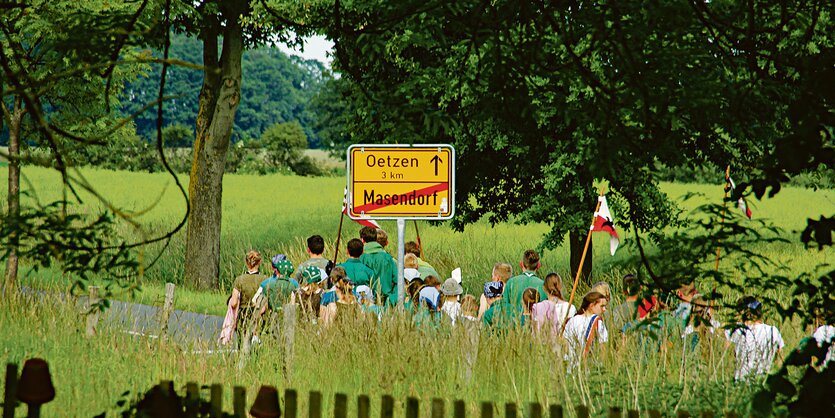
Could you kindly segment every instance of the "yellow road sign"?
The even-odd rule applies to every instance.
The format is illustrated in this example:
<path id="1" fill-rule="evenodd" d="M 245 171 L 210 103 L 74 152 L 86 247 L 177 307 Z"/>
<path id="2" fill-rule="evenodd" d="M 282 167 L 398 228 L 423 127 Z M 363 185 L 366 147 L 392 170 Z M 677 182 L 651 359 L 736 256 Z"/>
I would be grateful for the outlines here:
<path id="1" fill-rule="evenodd" d="M 352 218 L 369 218 L 373 219 L 388 218 L 429 219 L 450 219 L 454 213 L 454 177 L 455 157 L 454 148 L 450 145 L 418 145 L 410 146 L 352 145 L 347 151 L 348 169 L 348 215 Z"/>

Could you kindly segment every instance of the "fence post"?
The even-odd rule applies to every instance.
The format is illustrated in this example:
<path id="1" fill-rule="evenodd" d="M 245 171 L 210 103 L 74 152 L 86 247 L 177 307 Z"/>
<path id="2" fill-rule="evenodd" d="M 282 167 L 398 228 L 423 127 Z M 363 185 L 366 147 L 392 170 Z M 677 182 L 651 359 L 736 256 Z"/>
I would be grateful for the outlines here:
<path id="1" fill-rule="evenodd" d="M 246 418 L 246 392 L 244 387 L 238 386 L 233 387 L 233 406 L 234 416 L 237 418 Z"/>
<path id="2" fill-rule="evenodd" d="M 444 409 L 445 405 L 444 404 L 444 400 L 437 398 L 433 398 L 431 402 L 431 418 L 445 418 Z"/>
<path id="3" fill-rule="evenodd" d="M 658 410 L 649 410 L 648 413 L 650 417 L 651 418 L 661 418 L 662 415 L 661 414 Z"/>
<path id="4" fill-rule="evenodd" d="M 366 395 L 360 395 L 357 399 L 357 418 L 370 418 L 370 398 Z M 285 418 L 291 418 L 290 416 Z"/>
<path id="5" fill-rule="evenodd" d="M 223 400 L 223 390 L 222 385 L 218 384 L 212 384 L 210 391 L 211 416 L 214 418 L 219 418 L 222 416 L 223 412 L 222 404 Z"/>
<path id="6" fill-rule="evenodd" d="M 407 398 L 406 411 L 406 418 L 418 418 L 419 412 L 419 402 L 416 398 L 410 397 Z"/>
<path id="7" fill-rule="evenodd" d="M 381 402 L 381 418 L 393 418 L 394 414 L 394 401 L 392 396 L 388 395 L 383 395 Z"/>
<path id="8" fill-rule="evenodd" d="M 515 403 L 506 403 L 505 406 L 505 418 L 516 418 L 517 416 L 517 407 Z"/>
<path id="9" fill-rule="evenodd" d="M 284 400 L 284 418 L 297 418 L 297 392 L 292 389 L 285 389 Z"/>
<path id="10" fill-rule="evenodd" d="M 98 292 L 98 286 L 89 286 L 89 293 L 87 303 L 87 312 L 86 335 L 87 337 L 91 337 L 95 335 L 100 313 L 100 309 L 96 308 L 94 313 L 92 310 L 99 301 Z"/>
<path id="11" fill-rule="evenodd" d="M 334 414 L 334 418 L 347 418 L 347 397 L 345 394 L 337 393 L 335 396 Z"/>
<path id="12" fill-rule="evenodd" d="M 291 381 L 293 365 L 294 351 L 295 331 L 297 320 L 297 311 L 298 305 L 288 303 L 283 306 L 283 330 L 282 334 L 284 354 L 284 371 L 285 379 L 289 382 Z"/>
<path id="13" fill-rule="evenodd" d="M 186 386 L 187 403 L 186 404 L 186 417 L 196 417 L 198 413 L 198 404 L 200 396 L 199 392 L 199 388 L 197 384 L 193 382 L 188 382 Z"/>
<path id="14" fill-rule="evenodd" d="M 688 412 L 683 410 L 679 410 L 678 412 L 677 410 L 677 417 L 680 418 L 690 418 L 691 416 Z"/>
<path id="15" fill-rule="evenodd" d="M 481 413 L 480 417 L 483 418 L 493 418 L 493 409 L 494 407 L 492 402 L 482 402 L 481 405 Z"/>
<path id="16" fill-rule="evenodd" d="M 311 391 L 309 394 L 309 418 L 322 418 L 322 397 L 321 392 Z"/>
<path id="17" fill-rule="evenodd" d="M 561 405 L 550 405 L 549 410 L 549 417 L 552 418 L 562 418 L 564 417 L 564 413 L 563 408 Z"/>
<path id="18" fill-rule="evenodd" d="M 165 298 L 162 310 L 161 315 L 160 321 L 161 329 L 160 335 L 163 336 L 167 334 L 168 330 L 168 325 L 169 319 L 173 310 L 174 304 L 175 290 L 176 286 L 172 283 L 166 283 L 165 288 Z"/>
<path id="19" fill-rule="evenodd" d="M 609 408 L 608 417 L 611 418 L 622 418 L 622 409 L 619 407 L 611 407 Z"/>
<path id="20" fill-rule="evenodd" d="M 703 410 L 701 413 L 701 417 L 704 418 L 714 418 L 715 416 L 714 412 L 709 410 Z"/>
<path id="21" fill-rule="evenodd" d="M 465 340 L 463 349 L 464 353 L 464 367 L 461 369 L 463 374 L 462 379 L 465 385 L 469 385 L 472 380 L 473 371 L 478 356 L 479 342 L 480 337 L 479 330 L 479 323 L 476 321 L 460 321 L 464 329 L 464 336 Z"/>
<path id="22" fill-rule="evenodd" d="M 462 400 L 456 400 L 454 403 L 454 418 L 465 418 L 466 414 L 466 405 L 464 401 Z"/>
<path id="23" fill-rule="evenodd" d="M 528 415 L 529 418 L 542 418 L 543 413 L 541 405 L 537 402 L 533 402 L 529 404 Z"/>
<path id="24" fill-rule="evenodd" d="M 576 414 L 577 418 L 589 418 L 590 414 L 589 413 L 589 408 L 584 405 L 577 405 L 576 408 Z"/>
<path id="25" fill-rule="evenodd" d="M 7 363 L 6 371 L 5 384 L 3 414 L 3 418 L 14 418 L 14 414 L 17 402 L 16 397 L 18 378 L 18 365 L 11 363 Z"/>
<path id="26" fill-rule="evenodd" d="M 627 412 L 627 417 L 630 418 L 640 418 L 640 415 L 638 411 L 637 410 L 629 409 Z"/>

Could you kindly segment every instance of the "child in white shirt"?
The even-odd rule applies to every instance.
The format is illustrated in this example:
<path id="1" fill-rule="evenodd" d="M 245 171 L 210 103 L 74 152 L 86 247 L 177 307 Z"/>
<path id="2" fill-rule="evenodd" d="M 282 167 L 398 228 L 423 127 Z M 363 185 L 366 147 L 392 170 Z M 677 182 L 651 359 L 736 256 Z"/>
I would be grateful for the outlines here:
<path id="1" fill-rule="evenodd" d="M 725 334 L 729 344 L 735 344 L 736 365 L 734 377 L 737 382 L 762 375 L 768 374 L 775 359 L 785 345 L 780 332 L 776 327 L 762 323 L 762 303 L 750 296 L 746 296 L 742 301 L 743 310 L 742 315 L 743 325 L 733 330 L 726 330 Z"/>
<path id="2" fill-rule="evenodd" d="M 608 332 L 602 320 L 602 316 L 605 311 L 609 300 L 601 293 L 597 292 L 590 292 L 584 296 L 580 309 L 577 314 L 568 321 L 565 328 L 564 335 L 568 343 L 568 352 L 566 358 L 569 362 L 569 371 L 575 368 L 585 356 L 591 347 L 589 345 L 594 343 L 595 340 L 601 343 L 608 342 Z"/>

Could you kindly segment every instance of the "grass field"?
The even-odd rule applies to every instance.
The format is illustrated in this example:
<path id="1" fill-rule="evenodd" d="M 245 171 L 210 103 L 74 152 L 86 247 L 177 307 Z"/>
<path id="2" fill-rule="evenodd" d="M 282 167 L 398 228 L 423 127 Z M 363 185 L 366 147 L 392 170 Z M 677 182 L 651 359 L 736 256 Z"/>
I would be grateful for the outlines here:
<path id="1" fill-rule="evenodd" d="M 223 382 L 228 389 L 234 384 L 246 385 L 252 394 L 261 383 L 324 391 L 327 400 L 334 391 L 377 396 L 387 392 L 402 401 L 407 396 L 469 399 L 473 409 L 477 400 L 589 404 L 598 416 L 609 406 L 659 408 L 671 413 L 676 407 L 694 411 L 705 409 L 746 411 L 752 388 L 733 384 L 731 360 L 721 341 L 713 341 L 703 356 L 684 355 L 680 343 L 661 353 L 642 349 L 633 341 L 623 344 L 615 340 L 591 368 L 587 377 L 567 376 L 558 355 L 521 334 L 483 337 L 472 385 L 460 380 L 462 337 L 452 330 L 428 331 L 413 328 L 400 318 L 387 319 L 378 327 L 367 325 L 321 333 L 307 325 L 300 328 L 292 378 L 281 375 L 282 354 L 274 344 L 266 344 L 244 370 L 237 371 L 235 357 L 194 355 L 190 349 L 159 341 L 143 340 L 106 329 L 95 340 L 84 339 L 80 314 L 59 305 L 31 305 L 3 298 L 0 307 L 0 361 L 18 361 L 38 355 L 50 360 L 59 394 L 56 402 L 47 406 L 46 417 L 60 410 L 70 416 L 88 416 L 113 406 L 124 390 L 143 391 L 162 378 L 174 379 L 179 385 L 191 380 L 203 383 Z M 243 253 L 252 247 L 267 255 L 286 252 L 296 264 L 305 259 L 304 239 L 311 234 L 323 234 L 327 243 L 326 254 L 332 257 L 345 179 L 231 175 L 225 176 L 221 254 L 221 290 L 217 292 L 189 292 L 178 286 L 177 308 L 223 315 L 230 282 L 243 270 Z M 465 289 L 475 294 L 497 260 L 516 264 L 525 248 L 537 247 L 547 226 L 477 223 L 458 233 L 443 224 L 419 223 L 427 258 L 444 276 L 459 265 L 463 270 Z M 159 202 L 137 218 L 145 225 L 140 232 L 125 227 L 122 234 L 128 241 L 157 234 L 176 225 L 184 214 L 184 201 L 168 175 L 86 169 L 81 172 L 111 202 L 129 211 L 142 211 L 159 197 Z M 751 202 L 756 218 L 767 218 L 786 231 L 792 242 L 763 245 L 757 249 L 787 269 L 791 275 L 813 271 L 817 265 L 832 260 L 833 250 L 807 251 L 797 241 L 797 231 L 805 226 L 805 217 L 817 216 L 835 206 L 835 191 L 785 188 L 775 199 Z M 164 282 L 182 283 L 184 231 L 175 238 L 156 266 L 146 272 L 135 301 L 161 305 Z M 634 256 L 632 247 L 623 245 L 614 258 L 608 255 L 608 239 L 594 240 L 594 278 L 616 283 L 623 272 L 635 270 L 624 262 Z M 46 202 L 62 195 L 58 175 L 42 169 L 24 168 L 26 200 Z M 676 198 L 692 191 L 706 196 L 686 203 L 685 211 L 711 198 L 719 202 L 723 191 L 717 186 L 663 184 L 664 191 Z M 71 280 L 53 271 L 24 270 L 21 281 L 25 285 L 65 289 Z M 543 253 L 543 269 L 569 277 L 567 245 Z M 809 332 L 794 324 L 777 322 L 773 312 L 767 312 L 767 319 L 779 326 L 788 345 L 794 345 Z M 360 226 L 346 219 L 344 239 L 356 236 Z M 392 252 L 397 245 L 394 222 L 382 222 L 390 234 Z M 81 194 L 91 214 L 98 210 L 93 197 Z M 161 247 L 148 248 L 142 258 L 150 261 Z M 414 226 L 409 224 L 407 239 L 414 240 Z M 340 261 L 345 257 L 343 240 Z M 0 195 L 5 203 L 5 187 Z"/>

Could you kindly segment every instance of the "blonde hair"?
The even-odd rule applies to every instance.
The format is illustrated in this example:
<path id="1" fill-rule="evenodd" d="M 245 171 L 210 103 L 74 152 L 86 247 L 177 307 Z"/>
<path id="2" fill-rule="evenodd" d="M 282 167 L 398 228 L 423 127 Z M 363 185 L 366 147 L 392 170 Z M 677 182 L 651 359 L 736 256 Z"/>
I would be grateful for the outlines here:
<path id="1" fill-rule="evenodd" d="M 353 286 L 347 279 L 347 274 L 343 267 L 337 266 L 331 272 L 330 279 L 342 296 L 341 302 L 351 304 L 356 302 L 356 298 L 353 292 Z"/>
<path id="2" fill-rule="evenodd" d="M 475 317 L 478 313 L 478 300 L 472 295 L 468 294 L 464 295 L 461 301 L 461 311 L 463 315 Z"/>
<path id="3" fill-rule="evenodd" d="M 601 281 L 594 284 L 590 290 L 589 293 L 593 292 L 597 292 L 602 294 L 607 300 L 610 300 L 611 296 L 610 286 L 605 282 Z"/>
<path id="4" fill-rule="evenodd" d="M 417 256 L 411 253 L 409 253 L 404 255 L 404 268 L 412 268 L 417 269 L 418 265 Z"/>
<path id="5" fill-rule="evenodd" d="M 504 283 L 511 277 L 512 273 L 512 268 L 510 264 L 501 262 L 495 264 L 492 273 L 493 276 L 497 278 Z"/>
<path id="6" fill-rule="evenodd" d="M 261 255 L 258 251 L 254 250 L 249 250 L 246 255 L 245 260 L 246 267 L 251 270 L 261 265 L 262 259 Z"/>

